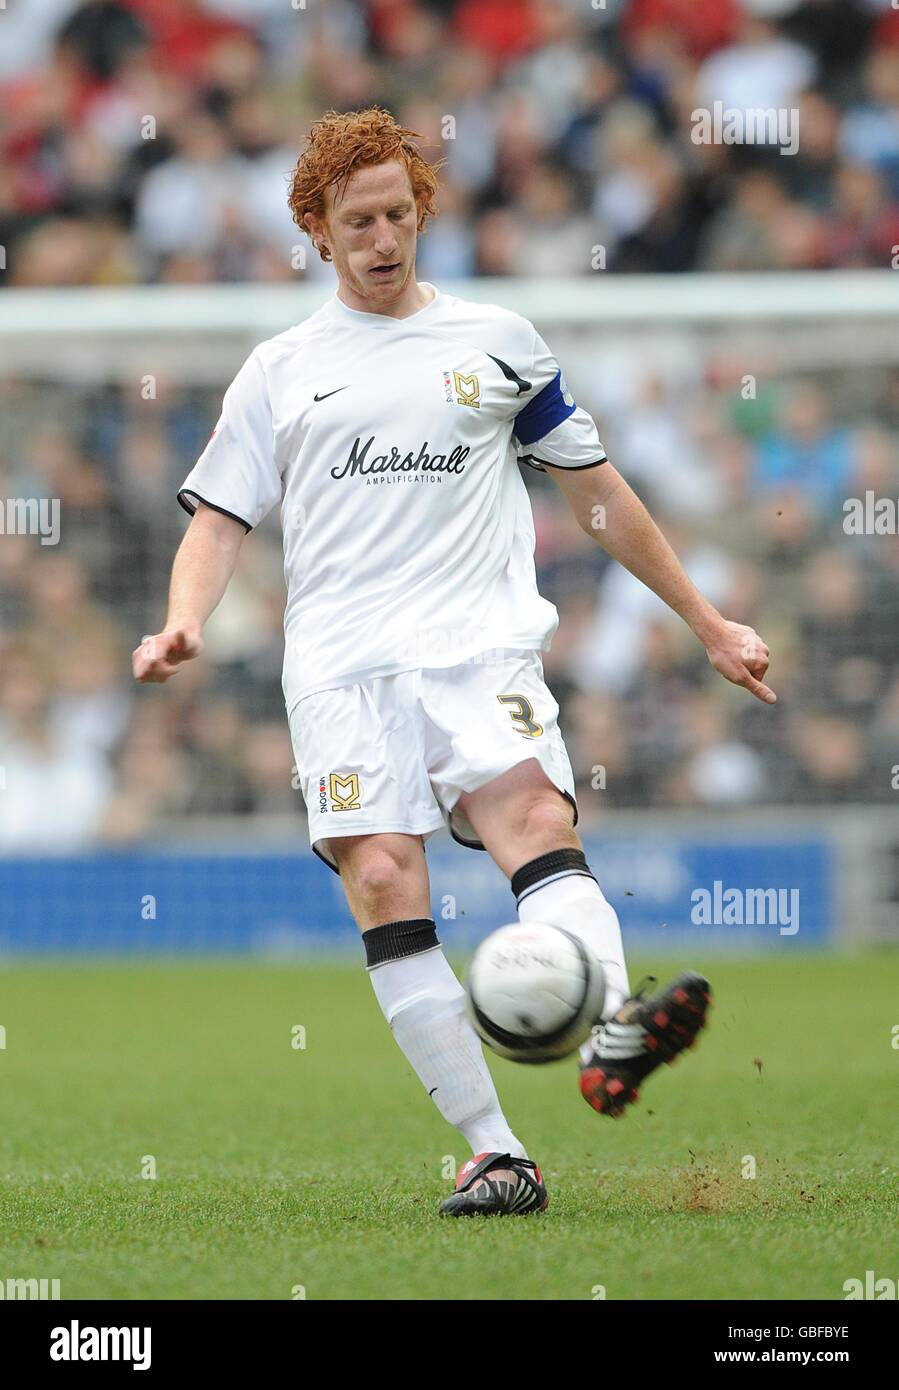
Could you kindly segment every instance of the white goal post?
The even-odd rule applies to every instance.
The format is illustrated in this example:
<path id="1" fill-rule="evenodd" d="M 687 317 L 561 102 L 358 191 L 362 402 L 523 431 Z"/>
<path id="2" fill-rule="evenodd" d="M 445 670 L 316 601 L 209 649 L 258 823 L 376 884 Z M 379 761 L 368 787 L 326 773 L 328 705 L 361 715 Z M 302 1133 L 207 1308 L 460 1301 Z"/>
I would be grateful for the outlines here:
<path id="1" fill-rule="evenodd" d="M 880 363 L 899 362 L 899 270 L 835 272 L 610 276 L 600 271 L 590 278 L 483 278 L 445 283 L 442 287 L 464 298 L 499 304 L 525 315 L 546 333 L 603 334 L 606 347 L 650 334 L 656 343 L 675 334 L 752 352 L 760 345 L 756 334 L 761 328 L 769 345 L 774 325 L 781 351 L 796 365 L 835 365 L 848 360 L 847 334 L 851 334 L 851 361 Z M 0 375 L 86 380 L 103 374 L 122 381 L 155 363 L 199 383 L 227 379 L 253 345 L 308 317 L 333 292 L 329 280 L 282 285 L 149 286 L 116 288 L 8 289 L 0 292 Z"/>

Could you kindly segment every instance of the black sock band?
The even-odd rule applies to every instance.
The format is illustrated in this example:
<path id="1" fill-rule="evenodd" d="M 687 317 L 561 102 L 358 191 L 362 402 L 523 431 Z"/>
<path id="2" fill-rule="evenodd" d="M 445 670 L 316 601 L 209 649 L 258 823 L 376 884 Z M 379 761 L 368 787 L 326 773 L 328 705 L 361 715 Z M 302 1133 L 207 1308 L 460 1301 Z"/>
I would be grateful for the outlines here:
<path id="1" fill-rule="evenodd" d="M 567 848 L 547 853 L 538 857 L 518 869 L 511 878 L 511 889 L 518 901 L 535 889 L 554 879 L 576 875 L 595 878 L 588 866 L 583 851 Z"/>
<path id="2" fill-rule="evenodd" d="M 394 960 L 400 959 L 427 951 L 440 945 L 437 935 L 435 922 L 431 919 L 414 919 L 394 922 L 365 930 L 362 937 L 366 952 L 366 967 L 370 968 Z"/>

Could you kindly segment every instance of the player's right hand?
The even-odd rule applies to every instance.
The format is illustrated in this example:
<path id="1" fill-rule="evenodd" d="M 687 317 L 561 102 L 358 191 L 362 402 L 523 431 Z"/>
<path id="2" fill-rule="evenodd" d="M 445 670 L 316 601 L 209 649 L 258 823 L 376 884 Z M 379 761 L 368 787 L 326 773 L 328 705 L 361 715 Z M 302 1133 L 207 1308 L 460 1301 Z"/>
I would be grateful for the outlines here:
<path id="1" fill-rule="evenodd" d="M 203 648 L 200 626 L 190 624 L 166 630 L 158 634 L 145 636 L 132 654 L 132 667 L 135 680 L 141 683 L 163 683 L 176 673 L 182 663 L 199 655 Z"/>

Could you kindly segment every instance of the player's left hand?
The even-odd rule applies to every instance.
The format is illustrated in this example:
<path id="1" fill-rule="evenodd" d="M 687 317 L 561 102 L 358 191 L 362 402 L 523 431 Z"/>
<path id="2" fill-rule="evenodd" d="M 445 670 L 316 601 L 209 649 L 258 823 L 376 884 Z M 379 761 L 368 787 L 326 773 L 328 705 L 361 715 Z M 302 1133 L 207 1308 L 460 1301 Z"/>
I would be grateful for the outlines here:
<path id="1" fill-rule="evenodd" d="M 170 679 L 184 662 L 196 658 L 203 651 L 203 642 L 199 625 L 195 623 L 183 623 L 157 634 L 143 636 L 140 646 L 132 652 L 132 667 L 135 680 L 141 683 L 161 683 Z"/>
<path id="2" fill-rule="evenodd" d="M 713 668 L 728 680 L 747 689 L 757 698 L 766 703 L 773 704 L 777 699 L 775 692 L 762 682 L 769 665 L 769 648 L 758 634 L 749 626 L 733 622 L 725 621 L 722 627 L 706 645 L 708 658 Z"/>

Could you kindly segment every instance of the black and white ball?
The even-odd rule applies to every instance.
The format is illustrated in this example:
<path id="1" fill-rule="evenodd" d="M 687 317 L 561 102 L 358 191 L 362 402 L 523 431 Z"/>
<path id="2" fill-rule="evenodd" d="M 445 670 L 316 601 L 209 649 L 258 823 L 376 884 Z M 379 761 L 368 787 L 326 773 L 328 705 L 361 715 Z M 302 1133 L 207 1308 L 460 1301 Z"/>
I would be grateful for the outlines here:
<path id="1" fill-rule="evenodd" d="M 470 963 L 466 981 L 469 1013 L 474 1027 L 484 1042 L 500 1055 L 516 1062 L 537 1063 L 552 1061 L 573 1052 L 587 1037 L 601 1014 L 605 992 L 604 972 L 600 963 L 575 936 L 556 926 L 534 923 L 517 923 L 497 929 L 478 946 Z"/>

